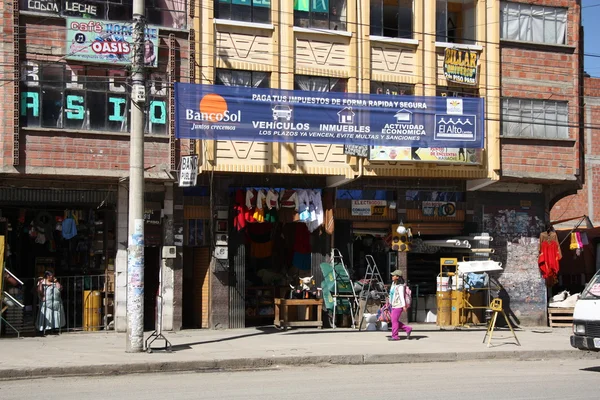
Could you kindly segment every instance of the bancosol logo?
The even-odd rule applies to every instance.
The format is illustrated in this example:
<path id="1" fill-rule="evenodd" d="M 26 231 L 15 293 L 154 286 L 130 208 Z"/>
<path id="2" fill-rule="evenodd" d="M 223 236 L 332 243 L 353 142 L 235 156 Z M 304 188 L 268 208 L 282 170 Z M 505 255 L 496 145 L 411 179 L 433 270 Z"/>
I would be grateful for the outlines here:
<path id="1" fill-rule="evenodd" d="M 233 112 L 228 109 L 227 101 L 220 95 L 212 93 L 204 96 L 199 103 L 199 112 L 192 109 L 186 109 L 186 120 L 210 122 L 241 122 L 241 111 Z"/>

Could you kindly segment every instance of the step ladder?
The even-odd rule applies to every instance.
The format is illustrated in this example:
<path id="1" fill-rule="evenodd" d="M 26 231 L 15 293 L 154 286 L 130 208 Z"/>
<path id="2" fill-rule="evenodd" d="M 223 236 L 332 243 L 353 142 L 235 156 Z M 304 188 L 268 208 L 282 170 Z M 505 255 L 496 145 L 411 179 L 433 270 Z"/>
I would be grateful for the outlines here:
<path id="1" fill-rule="evenodd" d="M 339 308 L 344 307 L 350 307 L 349 311 L 352 321 L 352 328 L 356 328 L 355 313 L 358 308 L 358 298 L 354 289 L 354 286 L 347 268 L 344 262 L 341 252 L 334 247 L 331 251 L 331 256 L 329 265 L 326 263 L 322 264 L 324 278 L 323 284 L 324 296 L 330 295 L 333 303 L 332 308 L 331 325 L 334 330 L 336 327 L 336 316 Z M 327 267 L 330 271 L 326 271 L 323 267 Z M 324 293 L 326 289 L 329 293 Z"/>
<path id="2" fill-rule="evenodd" d="M 359 312 L 357 316 L 359 328 L 361 332 L 363 323 L 362 321 L 364 313 L 366 309 L 369 298 L 378 299 L 383 304 L 387 300 L 388 294 L 384 286 L 384 282 L 381 275 L 378 267 L 372 255 L 366 255 L 365 257 L 367 265 L 365 276 L 362 282 L 363 284 L 363 288 L 359 295 Z"/>

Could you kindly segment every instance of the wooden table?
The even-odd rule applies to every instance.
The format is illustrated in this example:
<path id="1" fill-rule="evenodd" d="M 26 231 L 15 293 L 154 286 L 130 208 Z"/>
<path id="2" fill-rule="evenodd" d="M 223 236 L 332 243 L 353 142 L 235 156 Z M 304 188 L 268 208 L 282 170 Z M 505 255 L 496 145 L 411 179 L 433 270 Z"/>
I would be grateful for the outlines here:
<path id="1" fill-rule="evenodd" d="M 323 299 L 294 299 L 274 298 L 275 310 L 275 314 L 274 323 L 275 327 L 285 329 L 289 327 L 313 327 L 322 328 L 323 324 L 322 319 Z M 292 317 L 297 314 L 290 314 L 290 308 L 295 311 L 298 307 L 305 307 L 306 309 L 304 316 L 304 320 L 299 321 Z M 313 311 L 316 306 L 316 313 Z"/>

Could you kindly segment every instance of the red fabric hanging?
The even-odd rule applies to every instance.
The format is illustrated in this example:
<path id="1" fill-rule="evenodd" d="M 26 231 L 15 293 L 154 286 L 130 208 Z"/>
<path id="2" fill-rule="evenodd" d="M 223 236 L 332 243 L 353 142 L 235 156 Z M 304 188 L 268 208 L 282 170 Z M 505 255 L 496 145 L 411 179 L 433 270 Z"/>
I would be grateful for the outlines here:
<path id="1" fill-rule="evenodd" d="M 538 260 L 539 266 L 542 273 L 542 277 L 548 282 L 555 282 L 559 271 L 559 260 L 561 259 L 561 255 L 559 251 L 559 245 L 557 241 L 550 241 L 549 240 L 541 242 L 541 251 Z"/>

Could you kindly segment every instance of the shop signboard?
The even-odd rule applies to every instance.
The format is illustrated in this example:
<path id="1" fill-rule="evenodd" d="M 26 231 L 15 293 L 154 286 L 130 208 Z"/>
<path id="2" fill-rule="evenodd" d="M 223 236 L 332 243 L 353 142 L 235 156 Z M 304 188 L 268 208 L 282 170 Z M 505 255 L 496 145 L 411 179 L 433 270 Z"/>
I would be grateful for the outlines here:
<path id="1" fill-rule="evenodd" d="M 422 201 L 422 212 L 423 216 L 430 217 L 456 217 L 456 202 L 436 201 Z"/>
<path id="2" fill-rule="evenodd" d="M 65 58 L 69 60 L 130 65 L 132 61 L 133 49 L 133 24 L 129 22 L 108 21 L 99 19 L 67 18 L 66 22 L 67 26 L 66 41 L 67 54 Z M 146 67 L 156 67 L 158 63 L 159 30 L 157 26 L 148 25 L 145 32 L 144 57 L 144 63 Z"/>
<path id="3" fill-rule="evenodd" d="M 175 99 L 176 137 L 183 139 L 233 140 L 255 141 L 315 143 L 372 146 L 395 146 L 429 148 L 484 148 L 484 104 L 482 98 L 466 98 L 399 96 L 331 92 L 291 91 L 271 89 L 175 83 Z"/>
<path id="4" fill-rule="evenodd" d="M 351 216 L 374 216 L 387 217 L 387 202 L 384 200 L 351 200 Z"/>
<path id="5" fill-rule="evenodd" d="M 442 162 L 472 164 L 482 164 L 482 149 L 456 148 L 428 148 L 381 146 L 371 146 L 369 154 L 369 160 L 376 161 L 412 161 L 435 162 Z"/>
<path id="6" fill-rule="evenodd" d="M 181 161 L 179 175 L 179 187 L 187 187 L 196 186 L 197 181 L 198 169 L 198 155 L 192 155 L 190 156 L 182 156 Z"/>
<path id="7" fill-rule="evenodd" d="M 446 48 L 443 66 L 444 75 L 448 81 L 466 85 L 477 85 L 478 77 L 478 53 L 474 51 L 452 48 Z"/>

